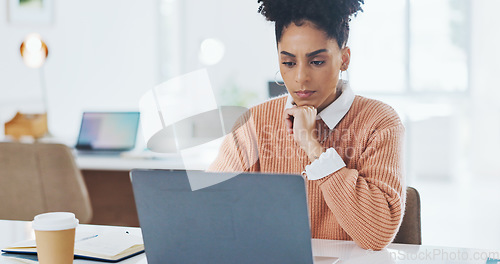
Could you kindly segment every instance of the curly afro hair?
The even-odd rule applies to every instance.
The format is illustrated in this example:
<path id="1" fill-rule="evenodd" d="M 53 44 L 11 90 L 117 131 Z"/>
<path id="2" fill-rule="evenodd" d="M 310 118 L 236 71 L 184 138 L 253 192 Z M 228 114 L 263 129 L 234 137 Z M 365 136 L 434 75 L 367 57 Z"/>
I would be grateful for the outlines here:
<path id="1" fill-rule="evenodd" d="M 282 33 L 285 27 L 293 23 L 300 27 L 306 21 L 313 22 L 318 29 L 325 31 L 328 37 L 335 39 L 340 47 L 344 47 L 347 42 L 349 31 L 350 15 L 356 15 L 359 11 L 363 11 L 360 5 L 364 4 L 364 0 L 259 0 L 256 2 L 261 3 L 258 12 L 264 15 L 268 21 L 275 21 L 275 29 L 277 44 L 281 39 Z"/>

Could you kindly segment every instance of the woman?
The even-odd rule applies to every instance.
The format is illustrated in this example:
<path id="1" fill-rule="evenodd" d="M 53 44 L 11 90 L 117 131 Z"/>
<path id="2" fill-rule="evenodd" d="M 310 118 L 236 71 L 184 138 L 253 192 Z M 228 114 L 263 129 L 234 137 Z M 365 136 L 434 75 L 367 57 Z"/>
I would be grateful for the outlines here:
<path id="1" fill-rule="evenodd" d="M 379 250 L 391 242 L 399 228 L 404 210 L 405 198 L 401 153 L 404 129 L 398 116 L 392 108 L 381 102 L 354 95 L 348 84 L 339 78 L 339 73 L 348 69 L 351 52 L 346 45 L 348 36 L 350 16 L 360 11 L 362 0 L 258 0 L 261 5 L 259 10 L 269 21 L 274 21 L 281 74 L 290 95 L 272 99 L 251 109 L 249 118 L 224 140 L 219 155 L 209 169 L 216 171 L 253 171 L 301 174 L 306 178 L 312 238 L 354 240 L 361 248 Z"/>

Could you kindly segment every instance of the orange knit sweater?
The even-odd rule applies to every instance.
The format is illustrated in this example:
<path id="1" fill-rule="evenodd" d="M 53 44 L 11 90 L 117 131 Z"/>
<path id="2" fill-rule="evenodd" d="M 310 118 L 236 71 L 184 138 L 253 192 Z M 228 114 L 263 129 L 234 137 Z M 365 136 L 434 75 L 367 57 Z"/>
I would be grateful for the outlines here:
<path id="1" fill-rule="evenodd" d="M 380 250 L 392 241 L 401 223 L 405 201 L 404 182 L 402 174 L 402 144 L 404 133 L 404 128 L 396 112 L 389 106 L 378 101 L 356 96 L 349 111 L 330 134 L 323 144 L 326 149 L 333 146 L 345 163 L 345 167 L 319 180 L 306 180 L 312 237 L 324 239 L 353 240 L 361 247 L 367 249 Z M 250 118 L 225 138 L 218 156 L 208 170 L 215 171 L 245 171 L 274 173 L 301 174 L 310 161 L 307 155 L 295 142 L 292 135 L 286 132 L 283 114 L 287 96 L 270 100 L 250 109 Z M 322 122 L 316 122 L 320 129 L 326 125 Z"/>

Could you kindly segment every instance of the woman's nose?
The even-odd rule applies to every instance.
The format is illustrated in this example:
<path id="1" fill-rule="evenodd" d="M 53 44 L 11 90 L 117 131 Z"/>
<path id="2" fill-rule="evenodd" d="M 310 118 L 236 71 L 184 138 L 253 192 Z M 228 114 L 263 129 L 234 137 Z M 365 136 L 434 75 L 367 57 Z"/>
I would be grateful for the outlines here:
<path id="1" fill-rule="evenodd" d="M 296 82 L 302 84 L 307 83 L 305 82 L 309 81 L 309 73 L 307 67 L 302 64 L 297 67 L 296 78 Z"/>

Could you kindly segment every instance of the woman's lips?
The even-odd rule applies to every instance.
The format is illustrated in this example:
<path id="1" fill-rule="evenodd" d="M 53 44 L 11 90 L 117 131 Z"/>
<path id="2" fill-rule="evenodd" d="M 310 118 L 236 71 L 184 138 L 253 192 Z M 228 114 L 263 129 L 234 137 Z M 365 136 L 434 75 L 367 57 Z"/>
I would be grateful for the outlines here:
<path id="1" fill-rule="evenodd" d="M 294 93 L 300 98 L 307 98 L 311 96 L 316 92 L 314 91 L 309 91 L 306 90 L 302 91 L 298 91 Z"/>

